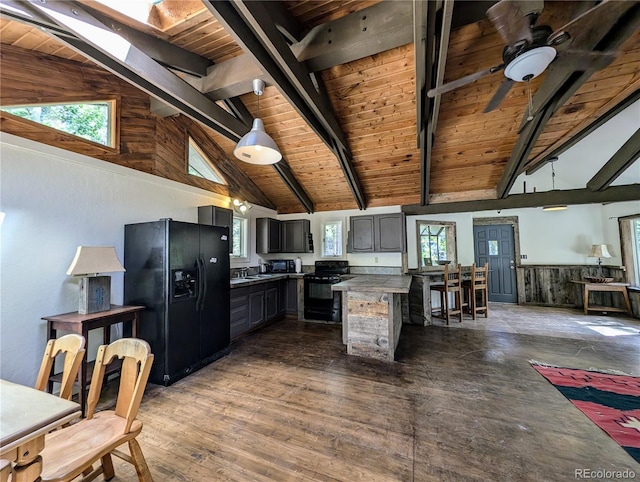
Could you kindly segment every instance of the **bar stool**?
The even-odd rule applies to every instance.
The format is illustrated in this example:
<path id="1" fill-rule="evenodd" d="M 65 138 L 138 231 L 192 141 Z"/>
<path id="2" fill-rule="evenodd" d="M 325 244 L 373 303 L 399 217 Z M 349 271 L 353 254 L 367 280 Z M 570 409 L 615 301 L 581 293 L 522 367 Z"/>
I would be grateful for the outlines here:
<path id="1" fill-rule="evenodd" d="M 441 310 L 440 314 L 446 321 L 447 326 L 452 315 L 458 315 L 460 323 L 462 322 L 462 308 L 467 305 L 462 300 L 462 288 L 461 265 L 458 263 L 457 268 L 450 270 L 449 265 L 445 265 L 444 280 L 443 284 L 437 284 L 431 285 L 431 290 L 436 291 L 440 293 L 440 302 Z M 454 303 L 454 307 L 449 307 L 449 294 L 453 293 Z"/>
<path id="2" fill-rule="evenodd" d="M 489 317 L 488 316 L 488 263 L 484 263 L 484 267 L 477 267 L 475 263 L 472 264 L 471 279 L 464 282 L 463 285 L 468 294 L 469 306 L 469 310 L 474 320 L 477 320 L 477 312 L 484 312 L 485 318 Z M 477 292 L 480 292 L 480 304 L 478 304 Z"/>

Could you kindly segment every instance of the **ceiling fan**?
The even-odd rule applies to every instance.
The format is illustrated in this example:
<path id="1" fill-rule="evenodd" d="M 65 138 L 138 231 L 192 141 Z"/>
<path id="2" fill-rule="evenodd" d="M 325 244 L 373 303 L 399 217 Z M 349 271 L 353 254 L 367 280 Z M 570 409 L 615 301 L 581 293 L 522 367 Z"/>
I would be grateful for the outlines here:
<path id="1" fill-rule="evenodd" d="M 553 60 L 571 53 L 572 61 L 588 64 L 596 57 L 607 56 L 613 57 L 613 53 L 582 50 L 565 50 L 559 52 L 554 48 L 571 38 L 570 31 L 589 28 L 588 23 L 597 21 L 597 10 L 607 3 L 606 0 L 587 10 L 556 31 L 547 25 L 536 25 L 537 20 L 544 7 L 544 0 L 501 0 L 487 10 L 487 16 L 505 42 L 502 54 L 503 63 L 439 86 L 428 91 L 427 96 L 431 98 L 466 85 L 486 76 L 503 70 L 506 78 L 499 87 L 483 112 L 490 112 L 499 106 L 515 82 L 529 82 L 529 121 L 532 117 L 532 102 L 530 81 L 545 71 Z"/>

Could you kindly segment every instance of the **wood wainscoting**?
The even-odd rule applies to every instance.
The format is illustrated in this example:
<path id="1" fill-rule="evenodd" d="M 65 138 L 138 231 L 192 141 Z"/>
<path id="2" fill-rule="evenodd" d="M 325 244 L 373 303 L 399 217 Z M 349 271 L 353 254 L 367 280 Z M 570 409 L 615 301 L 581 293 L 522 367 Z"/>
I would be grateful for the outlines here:
<path id="1" fill-rule="evenodd" d="M 571 282 L 571 280 L 581 280 L 588 276 L 601 276 L 612 277 L 617 281 L 624 281 L 624 272 L 619 268 L 603 266 L 601 273 L 598 266 L 590 265 L 522 265 L 517 268 L 518 304 L 530 304 L 547 306 L 578 307 L 583 306 L 583 293 L 579 286 Z M 594 293 L 594 302 L 599 305 L 605 305 L 623 307 L 619 298 L 608 293 Z"/>

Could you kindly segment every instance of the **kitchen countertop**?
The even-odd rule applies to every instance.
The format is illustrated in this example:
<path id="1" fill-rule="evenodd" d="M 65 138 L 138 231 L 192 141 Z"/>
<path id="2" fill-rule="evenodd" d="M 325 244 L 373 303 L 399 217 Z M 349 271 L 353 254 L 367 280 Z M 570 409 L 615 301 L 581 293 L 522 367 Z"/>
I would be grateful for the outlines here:
<path id="1" fill-rule="evenodd" d="M 270 274 L 262 274 L 250 275 L 244 278 L 230 278 L 230 287 L 233 288 L 244 287 L 256 284 L 290 278 L 297 279 L 303 277 L 305 273 L 274 273 Z"/>
<path id="2" fill-rule="evenodd" d="M 357 291 L 376 292 L 399 293 L 409 293 L 409 289 L 413 278 L 409 275 L 358 275 L 350 279 L 331 285 L 332 291 Z"/>

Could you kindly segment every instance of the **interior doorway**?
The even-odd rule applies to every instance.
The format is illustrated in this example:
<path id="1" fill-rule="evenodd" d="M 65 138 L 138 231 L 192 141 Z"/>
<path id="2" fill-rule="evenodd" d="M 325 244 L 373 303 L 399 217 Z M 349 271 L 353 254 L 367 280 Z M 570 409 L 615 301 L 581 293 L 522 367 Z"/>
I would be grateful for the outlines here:
<path id="1" fill-rule="evenodd" d="M 517 303 L 518 299 L 516 266 L 518 257 L 519 247 L 517 241 L 517 218 L 487 218 L 474 220 L 474 260 L 477 265 L 483 265 L 487 261 L 489 265 L 488 283 L 489 301 L 496 302 Z"/>

